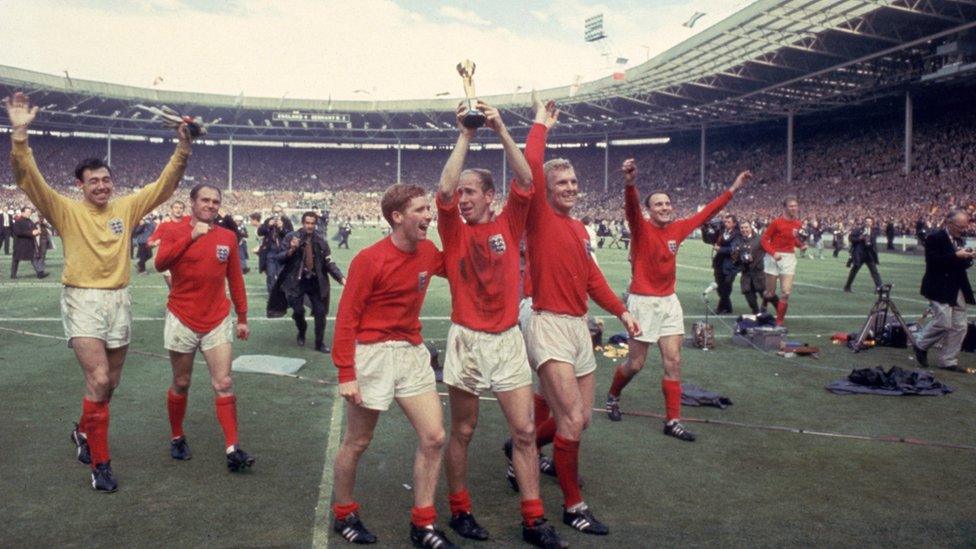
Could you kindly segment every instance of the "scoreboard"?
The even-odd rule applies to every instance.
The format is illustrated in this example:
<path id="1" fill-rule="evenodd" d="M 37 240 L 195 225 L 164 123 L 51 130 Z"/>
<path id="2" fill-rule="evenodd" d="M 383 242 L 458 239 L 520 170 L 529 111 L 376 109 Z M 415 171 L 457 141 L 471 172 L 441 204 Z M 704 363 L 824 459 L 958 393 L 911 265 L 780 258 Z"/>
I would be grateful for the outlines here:
<path id="1" fill-rule="evenodd" d="M 318 113 L 295 111 L 287 112 L 274 112 L 272 118 L 276 121 L 299 122 L 336 123 L 350 123 L 350 118 L 349 114 L 322 113 Z"/>

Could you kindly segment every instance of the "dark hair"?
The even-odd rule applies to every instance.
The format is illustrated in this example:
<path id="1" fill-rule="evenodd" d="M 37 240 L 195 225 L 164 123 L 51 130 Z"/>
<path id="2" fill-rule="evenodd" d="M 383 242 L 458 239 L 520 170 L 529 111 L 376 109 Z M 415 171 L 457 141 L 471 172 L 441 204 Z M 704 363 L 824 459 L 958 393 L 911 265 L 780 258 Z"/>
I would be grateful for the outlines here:
<path id="1" fill-rule="evenodd" d="M 668 197 L 669 202 L 671 199 L 670 195 L 667 191 L 661 190 L 655 190 L 646 195 L 644 200 L 644 204 L 646 208 L 650 209 L 651 205 L 650 201 L 652 196 L 656 194 L 663 194 Z"/>
<path id="2" fill-rule="evenodd" d="M 393 223 L 392 213 L 396 212 L 403 212 L 412 199 L 417 197 L 426 196 L 426 190 L 418 185 L 404 184 L 394 184 L 386 190 L 381 200 L 381 208 L 383 216 L 392 227 Z"/>
<path id="3" fill-rule="evenodd" d="M 798 202 L 797 197 L 794 195 L 786 195 L 784 198 L 782 203 L 785 208 L 790 201 L 799 203 Z"/>
<path id="4" fill-rule="evenodd" d="M 199 183 L 192 188 L 190 192 L 190 199 L 194 201 L 197 197 L 200 190 L 205 189 L 211 189 L 217 191 L 218 197 L 222 199 L 222 191 L 217 187 L 211 184 L 207 183 Z"/>
<path id="5" fill-rule="evenodd" d="M 495 190 L 492 173 L 489 170 L 477 168 L 463 170 L 460 175 L 463 176 L 466 174 L 473 174 L 477 176 L 481 182 L 481 190 L 486 193 Z"/>
<path id="6" fill-rule="evenodd" d="M 319 217 L 319 216 L 316 212 L 312 211 L 307 211 L 302 214 L 301 218 L 301 222 L 304 223 L 306 218 L 311 217 L 316 221 L 318 221 Z"/>
<path id="7" fill-rule="evenodd" d="M 252 212 L 249 216 L 249 218 L 253 220 L 260 221 L 262 217 L 260 212 Z"/>
<path id="8" fill-rule="evenodd" d="M 94 171 L 103 168 L 107 169 L 111 175 L 112 171 L 108 164 L 99 158 L 91 157 L 83 160 L 77 165 L 74 172 L 77 181 L 84 181 L 83 177 L 86 170 Z"/>

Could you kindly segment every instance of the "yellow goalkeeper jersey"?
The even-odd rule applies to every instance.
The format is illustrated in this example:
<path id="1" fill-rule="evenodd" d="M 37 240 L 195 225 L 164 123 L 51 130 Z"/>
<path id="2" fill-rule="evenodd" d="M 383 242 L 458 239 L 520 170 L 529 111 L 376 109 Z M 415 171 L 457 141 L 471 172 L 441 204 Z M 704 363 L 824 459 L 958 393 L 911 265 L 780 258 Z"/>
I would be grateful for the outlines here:
<path id="1" fill-rule="evenodd" d="M 145 215 L 170 198 L 183 177 L 189 154 L 178 149 L 171 158 L 157 181 L 128 196 L 111 201 L 104 207 L 98 208 L 82 200 L 71 199 L 56 192 L 46 183 L 37 166 L 32 152 L 25 139 L 12 139 L 11 160 L 16 182 L 39 211 L 58 232 L 62 239 L 65 261 L 62 283 L 66 286 L 103 289 L 117 289 L 126 287 L 130 283 L 131 271 L 130 244 L 133 232 Z"/>

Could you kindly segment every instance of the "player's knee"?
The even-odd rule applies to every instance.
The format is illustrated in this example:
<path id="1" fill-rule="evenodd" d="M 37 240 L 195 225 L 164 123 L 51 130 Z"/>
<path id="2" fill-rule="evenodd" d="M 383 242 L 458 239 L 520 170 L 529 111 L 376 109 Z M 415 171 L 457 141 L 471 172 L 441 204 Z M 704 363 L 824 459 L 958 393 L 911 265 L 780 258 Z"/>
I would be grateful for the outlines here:
<path id="1" fill-rule="evenodd" d="M 513 424 L 511 428 L 513 443 L 516 448 L 524 449 L 529 448 L 535 445 L 536 438 L 535 431 L 535 424 L 531 421 L 526 421 L 519 424 Z"/>
<path id="2" fill-rule="evenodd" d="M 368 448 L 370 444 L 372 436 L 371 434 L 363 434 L 365 435 L 353 436 L 347 435 L 343 440 L 343 446 L 352 454 L 357 458 L 363 454 Z"/>
<path id="3" fill-rule="evenodd" d="M 452 437 L 467 445 L 473 438 L 476 426 L 476 421 L 461 421 L 459 422 L 452 422 L 451 429 L 451 433 Z"/>
<path id="4" fill-rule="evenodd" d="M 219 394 L 230 393 L 233 391 L 233 382 L 231 377 L 228 375 L 215 378 L 212 381 L 212 386 L 215 392 Z"/>
<path id="5" fill-rule="evenodd" d="M 180 375 L 178 376 L 174 376 L 173 381 L 173 388 L 175 393 L 180 394 L 186 393 L 189 389 L 191 385 L 191 377 L 188 375 Z"/>
<path id="6" fill-rule="evenodd" d="M 445 444 L 446 438 L 445 430 L 441 427 L 428 430 L 420 435 L 420 446 L 423 451 L 434 452 L 440 452 Z"/>
<path id="7" fill-rule="evenodd" d="M 585 415 L 582 407 L 575 407 L 567 413 L 564 422 L 564 426 L 573 437 L 579 437 L 585 427 Z"/>
<path id="8" fill-rule="evenodd" d="M 112 382 L 109 375 L 105 372 L 98 371 L 90 373 L 87 377 L 88 384 L 95 393 L 102 394 L 109 394 L 112 389 Z"/>

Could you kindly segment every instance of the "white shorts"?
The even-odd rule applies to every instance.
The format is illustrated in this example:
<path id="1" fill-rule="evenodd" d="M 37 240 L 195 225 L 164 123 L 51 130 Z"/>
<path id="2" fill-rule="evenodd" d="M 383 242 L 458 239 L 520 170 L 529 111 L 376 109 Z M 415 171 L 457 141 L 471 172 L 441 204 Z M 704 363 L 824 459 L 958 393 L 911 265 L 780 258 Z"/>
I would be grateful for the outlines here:
<path id="1" fill-rule="evenodd" d="M 497 334 L 473 330 L 457 324 L 452 324 L 449 330 L 447 341 L 443 380 L 448 385 L 479 396 L 484 391 L 505 392 L 532 384 L 532 374 L 528 362 L 524 340 L 520 329 L 516 326 Z"/>
<path id="2" fill-rule="evenodd" d="M 526 334 L 527 350 L 530 366 L 536 370 L 551 359 L 572 364 L 577 377 L 581 377 L 593 372 L 597 368 L 592 347 L 592 340 L 585 317 L 578 317 L 541 311 L 534 311 L 529 320 Z"/>
<path id="3" fill-rule="evenodd" d="M 764 272 L 772 276 L 789 275 L 794 275 L 797 262 L 795 253 L 781 253 L 781 259 L 778 261 L 774 260 L 772 254 L 767 253 L 764 257 Z"/>
<path id="4" fill-rule="evenodd" d="M 389 341 L 369 344 L 357 344 L 355 352 L 355 368 L 358 384 L 365 408 L 383 411 L 388 410 L 393 398 L 403 398 L 436 391 L 436 383 L 435 376 L 430 364 L 430 353 L 424 344 L 414 345 L 405 341 Z"/>
<path id="5" fill-rule="evenodd" d="M 105 342 L 105 347 L 111 350 L 129 345 L 131 333 L 131 295 L 128 287 L 114 290 L 105 289 L 83 288 L 64 286 L 61 295 L 61 308 L 64 331 L 69 341 L 76 337 L 86 337 L 99 339 Z"/>
<path id="6" fill-rule="evenodd" d="M 167 310 L 164 328 L 164 348 L 179 353 L 193 353 L 198 349 L 202 351 L 207 351 L 225 343 L 233 343 L 234 327 L 229 315 L 225 317 L 221 324 L 205 334 L 196 333 L 183 323 L 171 311 Z"/>
<path id="7" fill-rule="evenodd" d="M 642 333 L 633 339 L 652 344 L 657 342 L 661 337 L 673 335 L 684 335 L 683 309 L 675 293 L 668 296 L 646 296 L 634 294 L 629 294 L 627 301 L 627 306 L 630 313 L 638 323 Z"/>

